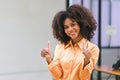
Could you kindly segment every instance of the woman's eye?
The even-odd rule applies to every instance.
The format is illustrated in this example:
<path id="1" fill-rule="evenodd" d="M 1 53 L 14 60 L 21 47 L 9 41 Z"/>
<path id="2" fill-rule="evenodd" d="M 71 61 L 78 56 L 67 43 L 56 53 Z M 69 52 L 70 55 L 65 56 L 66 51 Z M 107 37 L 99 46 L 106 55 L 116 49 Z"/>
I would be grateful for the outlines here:
<path id="1" fill-rule="evenodd" d="M 74 23 L 70 25 L 73 27 L 76 25 Z"/>
<path id="2" fill-rule="evenodd" d="M 64 25 L 64 29 L 67 29 L 69 27 L 65 26 Z"/>

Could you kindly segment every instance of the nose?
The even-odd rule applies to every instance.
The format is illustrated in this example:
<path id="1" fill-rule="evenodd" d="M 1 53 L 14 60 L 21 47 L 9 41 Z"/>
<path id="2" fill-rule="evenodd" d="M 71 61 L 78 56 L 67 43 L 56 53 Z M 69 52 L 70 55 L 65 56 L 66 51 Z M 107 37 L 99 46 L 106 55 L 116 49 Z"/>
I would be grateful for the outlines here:
<path id="1" fill-rule="evenodd" d="M 68 29 L 68 31 L 72 31 L 73 28 L 70 26 Z"/>

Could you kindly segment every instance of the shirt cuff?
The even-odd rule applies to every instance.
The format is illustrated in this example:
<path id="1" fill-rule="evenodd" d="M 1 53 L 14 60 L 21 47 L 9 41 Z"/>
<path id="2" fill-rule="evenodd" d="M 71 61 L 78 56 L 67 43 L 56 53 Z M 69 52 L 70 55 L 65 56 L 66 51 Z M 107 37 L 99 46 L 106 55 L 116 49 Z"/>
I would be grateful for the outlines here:
<path id="1" fill-rule="evenodd" d="M 62 75 L 62 69 L 59 63 L 59 60 L 53 60 L 48 66 L 48 68 L 50 72 L 53 76 L 53 77 L 57 79 L 61 77 Z"/>

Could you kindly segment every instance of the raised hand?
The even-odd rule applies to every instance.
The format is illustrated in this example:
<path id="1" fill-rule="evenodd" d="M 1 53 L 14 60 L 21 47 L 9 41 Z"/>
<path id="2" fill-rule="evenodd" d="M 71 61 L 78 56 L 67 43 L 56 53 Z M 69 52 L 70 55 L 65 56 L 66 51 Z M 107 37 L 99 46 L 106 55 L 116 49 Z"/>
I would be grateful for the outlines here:
<path id="1" fill-rule="evenodd" d="M 47 47 L 42 49 L 40 53 L 42 57 L 46 58 L 46 60 L 49 64 L 50 63 L 52 58 L 51 57 L 51 52 L 50 41 L 48 41 L 48 46 Z"/>
<path id="2" fill-rule="evenodd" d="M 83 53 L 85 56 L 85 60 L 84 58 L 85 64 L 85 65 L 89 63 L 90 61 L 90 57 L 92 56 L 90 52 L 90 50 L 88 46 L 85 46 L 85 43 L 83 43 L 82 48 Z"/>

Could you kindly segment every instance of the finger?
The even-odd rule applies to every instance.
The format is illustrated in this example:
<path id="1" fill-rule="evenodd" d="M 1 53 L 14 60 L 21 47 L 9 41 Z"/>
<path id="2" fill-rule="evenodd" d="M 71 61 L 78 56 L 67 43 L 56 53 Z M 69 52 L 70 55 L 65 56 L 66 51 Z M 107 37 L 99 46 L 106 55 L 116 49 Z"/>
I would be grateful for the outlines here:
<path id="1" fill-rule="evenodd" d="M 50 50 L 51 46 L 50 41 L 48 41 L 48 47 Z"/>
<path id="2" fill-rule="evenodd" d="M 82 46 L 83 51 L 87 51 L 91 49 L 90 48 L 88 45 L 89 44 L 85 45 L 85 43 L 83 43 Z"/>
<path id="3" fill-rule="evenodd" d="M 82 50 L 85 50 L 85 44 L 83 42 L 82 46 Z"/>
<path id="4" fill-rule="evenodd" d="M 41 54 L 42 57 L 45 57 L 45 54 L 43 50 L 42 50 L 40 54 Z"/>
<path id="5" fill-rule="evenodd" d="M 45 54 L 41 53 L 41 57 L 45 57 Z"/>
<path id="6" fill-rule="evenodd" d="M 83 53 L 86 54 L 89 52 L 88 46 L 85 45 L 85 43 L 83 43 L 82 46 Z"/>
<path id="7" fill-rule="evenodd" d="M 48 48 L 44 48 L 43 51 L 43 53 L 47 54 L 48 52 Z"/>
<path id="8" fill-rule="evenodd" d="M 89 48 L 88 43 L 86 49 L 89 50 L 90 50 L 90 46 Z"/>
<path id="9" fill-rule="evenodd" d="M 43 49 L 41 52 L 41 56 L 44 57 L 48 54 L 50 53 L 47 51 L 45 50 L 47 49 Z"/>

